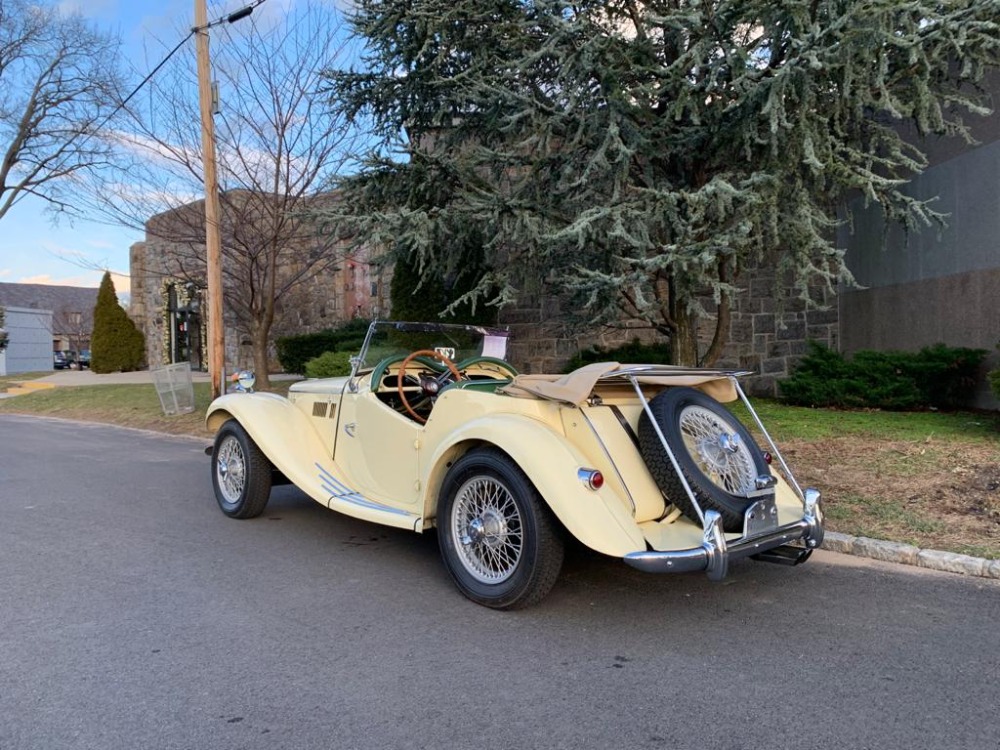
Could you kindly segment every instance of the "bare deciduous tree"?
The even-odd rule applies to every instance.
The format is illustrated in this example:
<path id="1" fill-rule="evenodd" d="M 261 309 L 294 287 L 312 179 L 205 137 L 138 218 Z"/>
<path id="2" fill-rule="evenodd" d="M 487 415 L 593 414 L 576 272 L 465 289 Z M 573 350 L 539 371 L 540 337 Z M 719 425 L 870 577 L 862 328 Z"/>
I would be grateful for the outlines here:
<path id="1" fill-rule="evenodd" d="M 343 238 L 323 228 L 310 214 L 333 199 L 332 188 L 352 147 L 353 132 L 343 120 L 332 117 L 317 94 L 322 71 L 339 62 L 346 49 L 336 9 L 326 4 L 297 4 L 282 21 L 270 25 L 267 19 L 213 29 L 213 62 L 219 87 L 221 111 L 215 120 L 222 213 L 223 271 L 227 322 L 250 339 L 259 386 L 266 389 L 270 335 L 278 308 L 306 283 L 342 260 Z M 143 97 L 145 114 L 135 114 L 135 130 L 120 135 L 120 145 L 135 156 L 126 184 L 96 188 L 104 215 L 126 225 L 145 229 L 148 237 L 169 243 L 173 259 L 172 276 L 201 284 L 205 277 L 205 234 L 203 205 L 194 199 L 204 193 L 200 124 L 192 59 L 187 58 L 156 77 Z"/>
<path id="2" fill-rule="evenodd" d="M 76 173 L 108 166 L 112 149 L 109 143 L 98 136 L 121 97 L 121 79 L 119 73 L 118 40 L 89 26 L 79 15 L 63 15 L 53 6 L 23 0 L 0 0 L 0 220 L 15 204 L 29 194 L 41 198 L 57 211 L 76 212 L 67 196 Z"/>

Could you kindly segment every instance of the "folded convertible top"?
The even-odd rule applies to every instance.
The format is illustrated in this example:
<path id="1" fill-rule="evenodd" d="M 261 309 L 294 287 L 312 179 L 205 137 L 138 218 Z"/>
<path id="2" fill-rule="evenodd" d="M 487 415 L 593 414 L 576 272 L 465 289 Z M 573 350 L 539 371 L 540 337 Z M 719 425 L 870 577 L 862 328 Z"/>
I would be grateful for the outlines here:
<path id="1" fill-rule="evenodd" d="M 704 369 L 664 365 L 621 364 L 616 362 L 601 362 L 587 365 L 565 375 L 537 374 L 520 375 L 500 390 L 511 396 L 552 400 L 576 406 L 584 403 L 599 384 L 620 382 L 629 383 L 634 378 L 639 384 L 659 386 L 685 386 L 698 387 L 719 401 L 726 402 L 736 400 L 737 394 L 733 379 L 749 372 Z"/>

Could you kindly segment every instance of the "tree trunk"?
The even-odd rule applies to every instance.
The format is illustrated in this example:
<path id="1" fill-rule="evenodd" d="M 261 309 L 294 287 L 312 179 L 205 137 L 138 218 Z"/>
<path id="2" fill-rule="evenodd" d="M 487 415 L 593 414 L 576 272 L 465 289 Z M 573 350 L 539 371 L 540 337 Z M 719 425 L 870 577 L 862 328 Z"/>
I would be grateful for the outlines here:
<path id="1" fill-rule="evenodd" d="M 671 314 L 676 323 L 671 340 L 671 363 L 675 365 L 692 366 L 697 366 L 699 361 L 698 346 L 698 315 L 682 309 Z"/>
<path id="2" fill-rule="evenodd" d="M 265 391 L 269 391 L 271 387 L 269 376 L 269 366 L 268 349 L 269 327 L 255 322 L 252 333 L 252 348 L 254 369 L 257 380 L 256 389 Z"/>

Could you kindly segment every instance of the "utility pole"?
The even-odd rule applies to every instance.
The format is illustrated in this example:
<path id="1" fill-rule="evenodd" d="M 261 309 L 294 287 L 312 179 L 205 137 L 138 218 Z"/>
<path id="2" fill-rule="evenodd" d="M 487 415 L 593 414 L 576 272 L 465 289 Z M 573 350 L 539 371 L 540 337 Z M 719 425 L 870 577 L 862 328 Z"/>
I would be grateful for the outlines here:
<path id="1" fill-rule="evenodd" d="M 222 394 L 225 375 L 223 304 L 223 288 L 221 268 L 221 257 L 220 210 L 216 164 L 214 124 L 212 110 L 211 76 L 207 11 L 205 0 L 195 0 L 196 48 L 204 171 L 206 246 L 206 270 L 208 313 L 209 367 L 213 399 Z"/>

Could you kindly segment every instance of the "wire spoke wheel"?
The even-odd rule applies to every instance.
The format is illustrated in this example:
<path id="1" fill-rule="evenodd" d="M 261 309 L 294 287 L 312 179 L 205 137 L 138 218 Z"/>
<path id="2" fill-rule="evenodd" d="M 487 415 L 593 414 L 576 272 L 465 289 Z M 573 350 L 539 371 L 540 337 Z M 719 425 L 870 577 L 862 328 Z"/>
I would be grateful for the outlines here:
<path id="1" fill-rule="evenodd" d="M 459 488 L 451 515 L 452 532 L 458 541 L 458 559 L 469 574 L 481 583 L 501 583 L 513 575 L 521 558 L 523 546 L 523 521 L 512 494 L 504 484 L 494 478 L 480 476 L 468 480 Z"/>
<path id="2" fill-rule="evenodd" d="M 472 601 L 496 609 L 517 609 L 535 604 L 543 598 L 553 586 L 561 568 L 564 551 L 561 527 L 526 474 L 508 454 L 489 446 L 468 451 L 452 465 L 442 484 L 437 510 L 437 531 L 443 563 L 459 590 Z"/>
<path id="3" fill-rule="evenodd" d="M 219 490 L 226 500 L 231 503 L 238 503 L 243 493 L 246 476 L 246 459 L 238 440 L 230 434 L 220 444 L 216 468 Z"/>
<path id="4" fill-rule="evenodd" d="M 725 491 L 734 495 L 746 495 L 754 490 L 757 473 L 753 458 L 747 445 L 736 432 L 714 412 L 698 405 L 690 405 L 681 410 L 679 421 L 684 444 L 697 466 L 712 482 Z"/>
<path id="5" fill-rule="evenodd" d="M 766 494 L 757 488 L 758 477 L 770 475 L 770 470 L 763 453 L 749 432 L 732 413 L 708 394 L 690 387 L 674 387 L 663 390 L 649 402 L 649 415 L 645 411 L 640 415 L 638 435 L 643 459 L 664 496 L 688 518 L 700 524 L 703 511 L 711 509 L 721 513 L 725 532 L 742 531 L 745 511 L 754 500 Z M 677 461 L 675 468 L 653 424 L 653 420 Z"/>
<path id="6" fill-rule="evenodd" d="M 212 478 L 216 499 L 220 508 L 227 516 L 243 519 L 259 516 L 263 511 L 269 499 L 272 483 L 272 465 L 243 427 L 232 418 L 224 424 L 216 436 L 212 454 Z"/>

